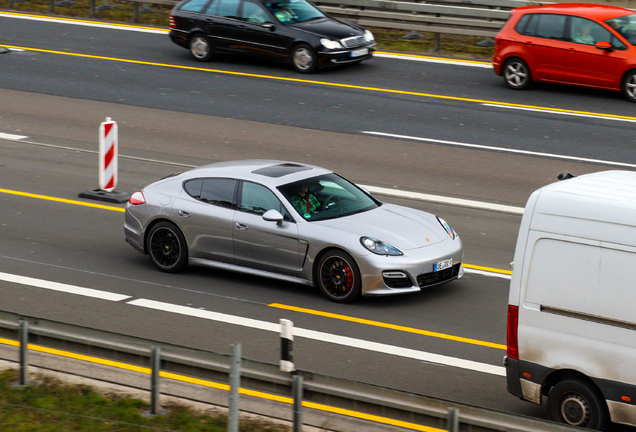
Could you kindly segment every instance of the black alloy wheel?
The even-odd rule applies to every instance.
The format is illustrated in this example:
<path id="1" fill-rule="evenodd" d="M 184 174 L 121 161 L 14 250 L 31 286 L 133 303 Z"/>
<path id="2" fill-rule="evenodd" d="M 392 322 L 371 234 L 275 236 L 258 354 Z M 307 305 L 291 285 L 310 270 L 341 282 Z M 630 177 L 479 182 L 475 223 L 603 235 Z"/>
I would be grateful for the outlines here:
<path id="1" fill-rule="evenodd" d="M 623 79 L 621 88 L 624 96 L 631 102 L 636 102 L 636 70 L 631 70 L 625 75 Z"/>
<path id="2" fill-rule="evenodd" d="M 292 64 L 295 70 L 301 73 L 312 73 L 316 71 L 318 65 L 317 58 L 315 51 L 307 44 L 302 43 L 295 46 L 292 52 Z"/>
<path id="3" fill-rule="evenodd" d="M 186 242 L 184 237 L 180 230 L 173 224 L 169 222 L 161 222 L 153 226 L 148 236 L 148 242 L 147 249 L 151 260 L 154 265 L 162 271 L 171 273 L 175 273 L 181 271 L 187 266 L 188 254 Z"/>
<path id="4" fill-rule="evenodd" d="M 567 424 L 573 426 L 598 430 L 607 430 L 610 423 L 609 413 L 603 397 L 598 391 L 585 381 L 580 379 L 568 379 L 560 382 L 552 388 L 548 396 L 548 404 L 549 416 L 551 420 Z"/>
<path id="5" fill-rule="evenodd" d="M 529 68 L 525 61 L 518 58 L 513 58 L 505 61 L 503 68 L 503 74 L 504 80 L 509 87 L 516 90 L 522 90 L 527 88 L 531 82 L 531 77 Z"/>
<path id="6" fill-rule="evenodd" d="M 189 44 L 189 48 L 191 53 L 195 60 L 202 62 L 206 62 L 211 60 L 213 55 L 213 48 L 210 43 L 208 39 L 204 34 L 200 33 L 196 33 L 190 37 Z"/>
<path id="7" fill-rule="evenodd" d="M 351 256 L 346 253 L 341 251 L 334 250 L 326 253 L 319 261 L 317 274 L 318 284 L 322 292 L 331 300 L 335 302 L 348 303 L 353 301 L 360 296 L 361 288 L 360 272 L 357 265 Z"/>

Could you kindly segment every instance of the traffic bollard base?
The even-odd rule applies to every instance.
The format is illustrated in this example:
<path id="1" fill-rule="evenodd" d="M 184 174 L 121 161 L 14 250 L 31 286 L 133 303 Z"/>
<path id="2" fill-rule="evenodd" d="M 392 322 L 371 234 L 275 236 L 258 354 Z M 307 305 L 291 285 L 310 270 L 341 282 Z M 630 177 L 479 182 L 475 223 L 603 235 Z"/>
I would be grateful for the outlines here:
<path id="1" fill-rule="evenodd" d="M 110 192 L 99 189 L 93 189 L 79 193 L 78 197 L 114 203 L 123 203 L 127 202 L 130 198 L 131 194 L 121 192 L 113 191 Z"/>

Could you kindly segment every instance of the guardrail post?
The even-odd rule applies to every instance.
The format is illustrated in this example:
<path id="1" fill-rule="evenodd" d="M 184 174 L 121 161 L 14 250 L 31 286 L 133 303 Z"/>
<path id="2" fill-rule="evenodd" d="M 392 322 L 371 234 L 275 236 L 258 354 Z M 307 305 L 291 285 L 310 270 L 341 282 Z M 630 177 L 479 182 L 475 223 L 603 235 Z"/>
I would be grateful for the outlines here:
<path id="1" fill-rule="evenodd" d="M 18 385 L 21 387 L 28 386 L 28 351 L 29 329 L 29 325 L 27 320 L 20 319 L 19 322 L 19 334 L 18 336 L 20 345 L 19 352 L 20 370 L 19 377 L 19 381 Z"/>
<path id="2" fill-rule="evenodd" d="M 281 328 L 280 332 L 281 348 L 280 370 L 284 372 L 292 372 L 296 370 L 293 361 L 293 322 L 286 319 L 281 319 L 279 320 Z"/>
<path id="3" fill-rule="evenodd" d="M 160 348 L 156 347 L 151 347 L 151 401 L 150 414 L 154 416 L 159 414 L 160 408 L 159 400 L 160 394 L 160 387 L 159 376 L 161 361 L 161 352 Z"/>
<path id="4" fill-rule="evenodd" d="M 293 380 L 293 432 L 302 432 L 302 412 L 303 390 L 303 377 L 299 375 L 293 375 Z"/>
<path id="5" fill-rule="evenodd" d="M 448 413 L 447 426 L 448 432 L 459 432 L 459 410 L 455 408 L 450 408 L 448 409 Z"/>
<path id="6" fill-rule="evenodd" d="M 441 51 L 441 34 L 439 33 L 434 33 L 434 51 Z"/>
<path id="7" fill-rule="evenodd" d="M 89 9 L 89 16 L 92 18 L 94 18 L 96 13 L 96 0 L 90 0 Z"/>
<path id="8" fill-rule="evenodd" d="M 239 423 L 238 414 L 240 380 L 241 358 L 241 344 L 239 343 L 233 346 L 233 354 L 230 375 L 230 397 L 229 404 L 228 427 L 228 432 L 238 432 L 238 427 Z"/>

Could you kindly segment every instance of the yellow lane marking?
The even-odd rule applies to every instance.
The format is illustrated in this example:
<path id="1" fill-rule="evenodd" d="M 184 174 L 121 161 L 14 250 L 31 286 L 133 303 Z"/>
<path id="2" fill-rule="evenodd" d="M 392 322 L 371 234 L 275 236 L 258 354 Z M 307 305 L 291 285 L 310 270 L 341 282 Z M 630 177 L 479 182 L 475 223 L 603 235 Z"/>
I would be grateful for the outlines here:
<path id="1" fill-rule="evenodd" d="M 320 316 L 335 319 L 384 328 L 427 336 L 459 342 L 488 347 L 505 350 L 507 349 L 506 345 L 499 344 L 472 339 L 434 332 L 403 326 L 391 324 L 375 321 L 326 312 L 276 303 L 267 305 L 270 307 L 292 311 L 307 314 Z"/>
<path id="2" fill-rule="evenodd" d="M 11 340 L 2 338 L 0 338 L 0 344 L 8 345 L 18 347 L 20 346 L 20 343 L 16 341 Z"/>
<path id="3" fill-rule="evenodd" d="M 384 417 L 372 415 L 350 410 L 333 407 L 326 405 L 303 401 L 302 405 L 308 408 L 347 416 L 414 430 L 426 432 L 445 432 L 445 430 L 392 419 Z M 151 374 L 151 369 L 120 362 L 112 361 L 99 358 L 40 346 L 32 344 L 28 344 L 28 349 L 34 351 L 51 354 L 83 361 L 146 374 Z M 166 378 L 188 383 L 226 391 L 230 391 L 230 386 L 223 384 L 201 379 L 189 377 L 164 371 L 160 371 L 160 376 Z M 263 392 L 240 388 L 239 393 L 249 396 L 289 404 L 293 404 L 293 399 L 288 397 L 280 396 Z M 0 338 L 0 344 L 19 347 L 20 343 L 16 341 Z"/>
<path id="4" fill-rule="evenodd" d="M 153 27 L 147 27 L 135 25 L 122 24 L 118 23 L 94 21 L 88 20 L 76 19 L 61 17 L 39 15 L 20 13 L 11 12 L 5 11 L 0 11 L 0 15 L 9 15 L 22 16 L 36 18 L 43 18 L 49 20 L 53 20 L 75 22 L 83 23 L 100 25 L 104 26 L 123 27 L 143 29 L 162 31 L 169 32 L 169 29 Z"/>
<path id="5" fill-rule="evenodd" d="M 480 266 L 467 264 L 463 264 L 463 267 L 466 268 L 485 271 L 503 274 L 512 275 L 512 271 L 508 270 L 493 268 Z"/>
<path id="6" fill-rule="evenodd" d="M 211 69 L 199 67 L 168 64 L 99 56 L 85 54 L 62 52 L 58 51 L 15 46 L 3 45 L 8 48 L 70 56 L 121 62 L 126 63 L 199 71 L 229 75 L 246 77 L 259 78 L 280 81 L 320 85 L 323 86 L 343 88 L 402 95 L 415 96 L 437 99 L 506 106 L 521 108 L 527 108 L 540 111 L 588 115 L 586 116 L 623 119 L 630 120 L 636 120 L 636 117 L 611 114 L 607 114 L 573 110 L 502 102 L 425 93 L 372 87 L 327 82 L 295 78 L 281 77 L 240 72 Z"/>
<path id="7" fill-rule="evenodd" d="M 148 368 L 136 366 L 120 362 L 112 361 L 70 352 L 44 347 L 32 344 L 28 344 L 28 349 L 34 351 L 45 353 L 78 360 L 86 361 L 92 363 L 133 371 L 146 374 L 150 374 L 151 370 Z M 20 346 L 19 342 L 17 346 Z"/>
<path id="8" fill-rule="evenodd" d="M 125 212 L 124 208 L 109 206 L 78 201 L 59 198 L 16 191 L 4 189 L 0 189 L 0 193 L 3 193 L 21 196 L 46 200 L 64 203 L 97 208 L 114 211 Z"/>

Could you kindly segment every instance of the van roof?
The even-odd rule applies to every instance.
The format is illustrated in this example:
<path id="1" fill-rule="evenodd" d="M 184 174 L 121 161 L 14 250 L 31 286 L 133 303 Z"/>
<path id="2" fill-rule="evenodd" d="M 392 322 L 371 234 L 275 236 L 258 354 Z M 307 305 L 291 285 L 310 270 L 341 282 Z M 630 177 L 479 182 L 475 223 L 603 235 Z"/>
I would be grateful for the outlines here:
<path id="1" fill-rule="evenodd" d="M 582 219 L 589 219 L 629 225 L 636 225 L 636 176 L 636 172 L 611 170 L 578 176 L 567 180 L 563 180 L 546 186 L 538 190 L 535 213 L 551 214 Z"/>

